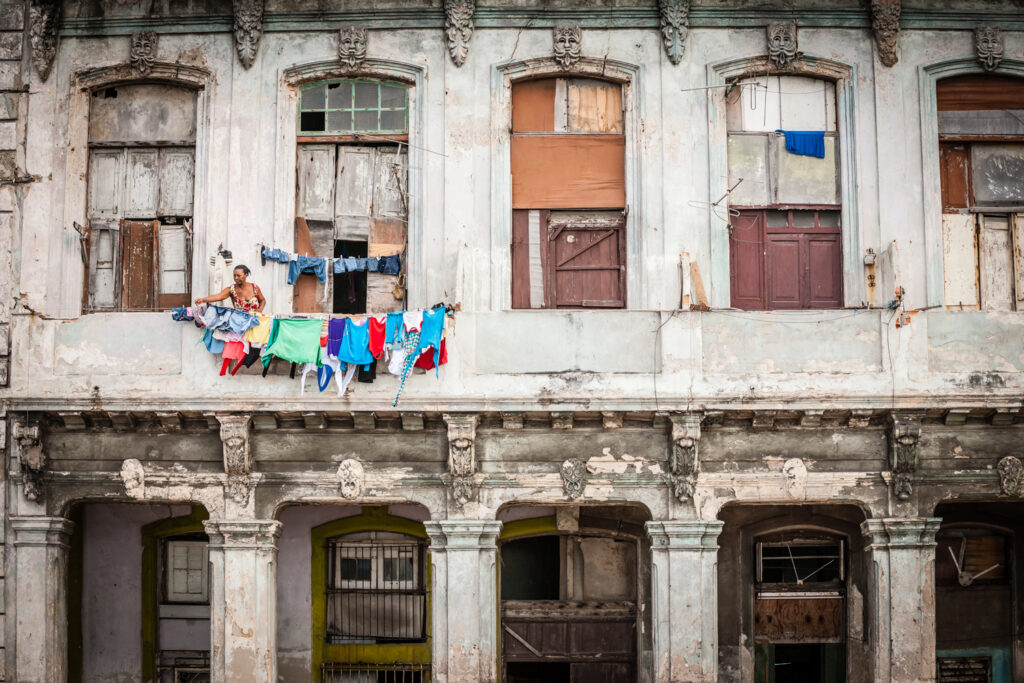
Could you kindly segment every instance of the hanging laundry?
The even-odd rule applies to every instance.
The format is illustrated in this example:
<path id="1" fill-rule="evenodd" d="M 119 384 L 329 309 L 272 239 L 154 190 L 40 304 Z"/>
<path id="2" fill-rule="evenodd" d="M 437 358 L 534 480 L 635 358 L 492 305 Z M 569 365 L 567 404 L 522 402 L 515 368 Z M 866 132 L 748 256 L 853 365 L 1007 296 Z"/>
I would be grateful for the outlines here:
<path id="1" fill-rule="evenodd" d="M 775 132 L 783 133 L 785 137 L 785 142 L 786 150 L 792 154 L 806 156 L 821 158 L 825 157 L 824 131 L 788 131 L 779 129 Z"/>
<path id="2" fill-rule="evenodd" d="M 443 335 L 446 311 L 444 307 L 424 311 L 422 317 L 420 341 L 416 350 L 417 355 L 421 354 L 430 349 L 434 350 L 433 357 L 435 366 L 439 365 L 440 348 Z"/>
<path id="3" fill-rule="evenodd" d="M 390 346 L 401 342 L 404 331 L 404 314 L 401 312 L 392 312 L 387 314 L 386 321 L 386 343 Z"/>
<path id="4" fill-rule="evenodd" d="M 259 323 L 245 332 L 245 341 L 252 343 L 263 344 L 267 344 L 269 337 L 273 318 L 265 314 L 256 314 Z"/>
<path id="5" fill-rule="evenodd" d="M 289 285 L 294 285 L 299 275 L 303 273 L 315 274 L 320 283 L 325 283 L 327 279 L 326 261 L 322 258 L 299 255 L 294 255 L 297 257 L 288 262 L 288 272 L 287 281 Z"/>
<path id="6" fill-rule="evenodd" d="M 398 275 L 401 271 L 401 262 L 400 255 L 396 254 L 387 256 L 380 257 L 378 265 L 377 271 L 383 274 L 392 275 Z"/>
<path id="7" fill-rule="evenodd" d="M 406 336 L 402 346 L 405 353 L 405 360 L 400 377 L 400 384 L 398 390 L 392 403 L 392 407 L 396 407 L 402 393 L 409 374 L 413 367 L 416 357 L 414 352 L 419 345 L 420 339 L 420 335 L 419 331 L 410 331 Z"/>
<path id="8" fill-rule="evenodd" d="M 372 317 L 368 319 L 369 331 L 369 339 L 368 348 L 372 356 L 376 359 L 382 358 L 386 339 L 386 319 L 382 317 L 376 318 Z"/>
<path id="9" fill-rule="evenodd" d="M 294 318 L 292 319 L 275 319 L 271 331 L 269 342 L 262 360 L 264 367 L 268 367 L 272 356 L 294 363 L 320 363 L 320 336 L 322 321 L 317 318 Z"/>
<path id="10" fill-rule="evenodd" d="M 427 370 L 435 368 L 435 353 L 433 349 L 428 349 L 420 354 L 415 363 L 415 367 Z M 446 340 L 442 339 L 440 344 L 439 361 L 436 366 L 444 365 L 448 362 L 446 344 Z"/>
<path id="11" fill-rule="evenodd" d="M 350 317 L 346 322 L 344 336 L 337 355 L 340 362 L 359 366 L 366 365 L 376 362 L 369 350 L 369 325 L 366 319 L 359 321 Z"/>

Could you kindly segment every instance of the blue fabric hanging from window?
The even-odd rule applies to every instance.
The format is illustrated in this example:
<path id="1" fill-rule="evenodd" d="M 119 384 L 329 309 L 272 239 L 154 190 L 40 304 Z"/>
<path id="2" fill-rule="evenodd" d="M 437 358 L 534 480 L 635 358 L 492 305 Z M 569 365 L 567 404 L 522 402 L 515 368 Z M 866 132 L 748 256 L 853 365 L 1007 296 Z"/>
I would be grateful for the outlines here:
<path id="1" fill-rule="evenodd" d="M 792 154 L 822 158 L 825 156 L 824 131 L 790 131 L 778 129 L 776 132 L 784 133 L 786 150 Z"/>

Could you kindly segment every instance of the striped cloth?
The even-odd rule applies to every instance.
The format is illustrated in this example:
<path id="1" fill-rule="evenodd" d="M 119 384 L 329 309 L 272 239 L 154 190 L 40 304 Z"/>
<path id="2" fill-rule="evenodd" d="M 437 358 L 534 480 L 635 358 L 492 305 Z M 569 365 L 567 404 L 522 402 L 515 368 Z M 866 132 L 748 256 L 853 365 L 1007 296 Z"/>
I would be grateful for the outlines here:
<path id="1" fill-rule="evenodd" d="M 419 345 L 420 339 L 420 331 L 416 330 L 410 330 L 406 332 L 403 342 L 403 346 L 406 354 L 405 363 L 403 367 L 398 390 L 391 406 L 396 407 L 405 385 L 407 378 L 419 356 L 415 352 Z"/>

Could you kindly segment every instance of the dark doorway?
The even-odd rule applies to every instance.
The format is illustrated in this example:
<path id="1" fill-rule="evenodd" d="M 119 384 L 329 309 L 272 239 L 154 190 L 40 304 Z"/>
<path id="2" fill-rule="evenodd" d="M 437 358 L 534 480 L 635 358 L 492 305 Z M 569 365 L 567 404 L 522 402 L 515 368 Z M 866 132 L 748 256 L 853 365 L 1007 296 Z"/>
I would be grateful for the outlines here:
<path id="1" fill-rule="evenodd" d="M 506 683 L 571 683 L 571 665 L 567 663 L 548 663 L 521 662 L 517 663 L 508 663 Z"/>
<path id="2" fill-rule="evenodd" d="M 759 644 L 756 650 L 755 683 L 843 683 L 845 679 L 845 649 L 842 643 L 813 643 L 809 644 Z"/>
<path id="3" fill-rule="evenodd" d="M 334 313 L 358 314 L 366 312 L 367 287 L 367 273 L 362 271 L 330 274 L 333 279 L 333 309 Z M 335 240 L 334 258 L 366 258 L 368 251 L 368 243 L 364 241 L 357 241 Z"/>

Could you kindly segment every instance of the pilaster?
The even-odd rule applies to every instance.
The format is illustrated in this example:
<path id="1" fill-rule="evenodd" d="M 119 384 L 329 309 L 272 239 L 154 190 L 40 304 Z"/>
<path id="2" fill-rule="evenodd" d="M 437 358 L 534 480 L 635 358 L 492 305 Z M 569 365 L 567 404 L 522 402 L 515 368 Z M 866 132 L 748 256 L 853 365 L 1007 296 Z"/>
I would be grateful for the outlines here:
<path id="1" fill-rule="evenodd" d="M 242 681 L 257 683 L 277 683 L 276 634 L 276 570 L 277 542 L 282 525 L 276 520 L 211 520 L 203 523 L 210 538 L 209 553 L 211 569 L 211 639 L 210 666 L 211 680 L 215 683 Z"/>
<path id="2" fill-rule="evenodd" d="M 11 517 L 10 522 L 13 538 L 13 567 L 14 631 L 8 644 L 14 649 L 14 672 L 8 672 L 10 680 L 16 680 L 22 683 L 62 683 L 67 680 L 67 601 L 66 597 L 68 548 L 74 524 L 64 517 Z"/>
<path id="3" fill-rule="evenodd" d="M 869 561 L 868 585 L 869 615 L 869 651 L 873 653 L 873 680 L 906 683 L 932 683 L 935 679 L 935 603 L 934 570 L 935 536 L 941 522 L 939 518 L 887 518 L 866 520 L 861 526 Z"/>
<path id="4" fill-rule="evenodd" d="M 497 673 L 497 647 L 498 611 L 496 588 L 496 543 L 502 524 L 492 520 L 444 520 L 426 522 L 425 527 L 430 540 L 430 551 L 433 573 L 432 615 L 433 635 L 432 680 L 436 683 L 455 683 L 465 681 L 493 683 L 500 679 Z"/>
<path id="5" fill-rule="evenodd" d="M 718 636 L 717 613 L 717 539 L 724 525 L 719 521 L 650 521 L 645 524 L 652 543 L 652 613 L 654 664 L 654 680 L 658 683 L 717 682 Z"/>

